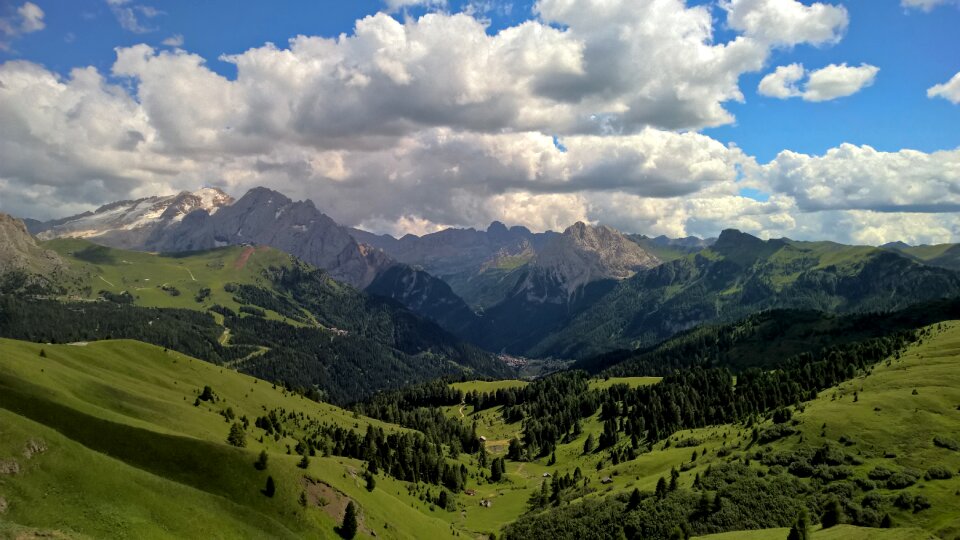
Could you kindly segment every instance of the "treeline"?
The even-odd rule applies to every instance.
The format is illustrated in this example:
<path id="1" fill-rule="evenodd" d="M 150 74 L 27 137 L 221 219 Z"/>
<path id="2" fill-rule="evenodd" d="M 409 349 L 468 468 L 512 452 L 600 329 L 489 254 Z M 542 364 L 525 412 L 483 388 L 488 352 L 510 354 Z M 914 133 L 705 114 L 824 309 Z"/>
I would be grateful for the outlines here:
<path id="1" fill-rule="evenodd" d="M 431 443 L 448 447 L 451 455 L 458 455 L 462 452 L 473 454 L 480 450 L 481 444 L 474 425 L 468 426 L 458 419 L 447 417 L 439 407 L 459 405 L 464 397 L 463 391 L 450 387 L 446 378 L 433 381 L 389 392 L 379 393 L 367 401 L 356 404 L 353 410 L 363 415 L 416 430 L 424 434 Z"/>
<path id="2" fill-rule="evenodd" d="M 443 486 L 452 492 L 459 492 L 465 487 L 468 471 L 465 465 L 450 461 L 442 445 L 432 443 L 424 434 L 413 431 L 394 432 L 388 433 L 381 428 L 370 425 L 363 435 L 354 430 L 326 422 L 322 422 L 302 413 L 287 412 L 282 409 L 274 409 L 255 420 L 254 425 L 263 430 L 263 436 L 279 438 L 285 435 L 299 440 L 293 451 L 303 456 L 326 455 L 342 456 L 365 461 L 370 472 L 376 474 L 381 471 L 399 480 L 410 482 L 422 482 Z"/>
<path id="3" fill-rule="evenodd" d="M 246 356 L 255 349 L 251 347 L 223 347 L 218 340 L 223 330 L 208 313 L 184 309 L 146 308 L 124 303 L 102 302 L 61 302 L 53 300 L 26 299 L 16 295 L 0 295 L 0 336 L 42 343 L 66 343 L 110 339 L 133 339 L 168 348 L 215 363 L 220 363 Z"/>
<path id="4" fill-rule="evenodd" d="M 960 318 L 960 300 L 952 299 L 921 303 L 895 312 L 881 312 L 839 316 L 817 311 L 787 310 L 771 310 L 754 314 L 731 324 L 701 326 L 679 334 L 660 344 L 631 351 L 617 351 L 578 361 L 572 368 L 606 376 L 662 376 L 694 366 L 711 367 L 725 367 L 738 371 L 754 367 L 767 368 L 778 367 L 783 360 L 805 353 L 815 354 L 824 349 L 890 335 L 898 331 L 914 329 L 946 320 Z"/>
<path id="5" fill-rule="evenodd" d="M 632 459 L 644 448 L 681 430 L 742 421 L 813 398 L 817 392 L 854 377 L 882 359 L 895 355 L 918 337 L 917 331 L 906 330 L 884 337 L 832 347 L 815 354 L 803 353 L 783 362 L 779 369 L 767 370 L 752 368 L 739 373 L 735 385 L 733 372 L 725 368 L 693 367 L 665 376 L 659 384 L 632 388 L 622 383 L 603 390 L 589 390 L 588 375 L 580 371 L 565 372 L 548 377 L 511 393 L 517 403 L 502 410 L 507 422 L 523 421 L 523 452 L 514 457 L 525 459 L 550 454 L 559 439 L 570 440 L 578 435 L 581 420 L 593 415 L 599 407 L 604 429 L 596 444 L 584 451 L 605 450 L 625 440 L 630 442 L 610 451 L 615 460 Z"/>

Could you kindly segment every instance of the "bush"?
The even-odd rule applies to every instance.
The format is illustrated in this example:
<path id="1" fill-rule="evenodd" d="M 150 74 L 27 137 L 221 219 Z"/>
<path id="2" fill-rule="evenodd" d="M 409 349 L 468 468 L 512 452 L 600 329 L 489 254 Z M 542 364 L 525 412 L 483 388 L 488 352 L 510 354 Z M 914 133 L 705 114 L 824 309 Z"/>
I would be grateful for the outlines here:
<path id="1" fill-rule="evenodd" d="M 760 432 L 758 436 L 758 442 L 761 444 L 765 444 L 793 434 L 797 431 L 786 424 L 776 424 Z"/>
<path id="2" fill-rule="evenodd" d="M 936 465 L 929 468 L 926 472 L 924 476 L 925 480 L 944 480 L 949 479 L 953 477 L 952 471 L 943 466 Z"/>
<path id="3" fill-rule="evenodd" d="M 937 447 L 943 448 L 951 450 L 956 451 L 960 450 L 960 443 L 953 439 L 946 437 L 939 436 L 935 436 L 933 440 L 933 444 Z"/>
<path id="4" fill-rule="evenodd" d="M 893 473 L 887 480 L 886 485 L 888 489 L 903 489 L 916 483 L 917 479 L 916 477 L 903 473 Z"/>
<path id="5" fill-rule="evenodd" d="M 878 466 L 871 470 L 868 474 L 868 478 L 872 480 L 876 480 L 880 481 L 888 479 L 894 472 L 882 466 Z"/>

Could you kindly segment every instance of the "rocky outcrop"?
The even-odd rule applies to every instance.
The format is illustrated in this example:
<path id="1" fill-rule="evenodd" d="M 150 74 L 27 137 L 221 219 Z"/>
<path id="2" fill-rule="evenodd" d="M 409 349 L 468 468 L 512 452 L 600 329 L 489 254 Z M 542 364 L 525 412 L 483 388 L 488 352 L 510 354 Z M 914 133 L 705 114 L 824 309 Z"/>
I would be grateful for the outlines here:
<path id="1" fill-rule="evenodd" d="M 620 280 L 633 276 L 637 271 L 654 267 L 661 261 L 646 251 L 617 230 L 607 226 L 591 226 L 578 222 L 565 230 L 563 234 L 554 238 L 539 252 L 532 263 L 538 272 L 548 275 L 565 291 L 570 294 L 587 284 L 596 281 L 609 279 Z"/>
<path id="2" fill-rule="evenodd" d="M 38 246 L 35 240 L 28 231 L 24 222 L 5 214 L 0 214 L 0 283 L 3 289 L 8 291 L 17 290 L 44 289 L 55 283 L 61 274 L 67 270 L 67 264 L 55 253 Z"/>

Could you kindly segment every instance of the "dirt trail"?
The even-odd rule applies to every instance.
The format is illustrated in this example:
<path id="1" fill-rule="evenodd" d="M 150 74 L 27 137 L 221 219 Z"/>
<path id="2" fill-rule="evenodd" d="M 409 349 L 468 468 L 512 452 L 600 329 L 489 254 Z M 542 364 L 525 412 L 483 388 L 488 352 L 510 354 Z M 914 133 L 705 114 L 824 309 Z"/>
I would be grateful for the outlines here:
<path id="1" fill-rule="evenodd" d="M 107 280 L 102 276 L 98 276 L 98 278 L 106 283 L 112 287 L 116 287 L 114 284 Z"/>
<path id="2" fill-rule="evenodd" d="M 234 264 L 234 268 L 238 270 L 243 269 L 250 257 L 255 251 L 253 247 L 247 246 L 243 251 L 239 257 L 236 260 Z"/>

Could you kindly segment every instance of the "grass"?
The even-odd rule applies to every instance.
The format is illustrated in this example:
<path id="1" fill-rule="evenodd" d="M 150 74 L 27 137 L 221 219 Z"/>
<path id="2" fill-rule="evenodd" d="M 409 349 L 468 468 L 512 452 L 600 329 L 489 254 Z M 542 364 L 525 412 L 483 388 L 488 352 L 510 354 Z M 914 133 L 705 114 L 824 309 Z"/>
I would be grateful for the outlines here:
<path id="1" fill-rule="evenodd" d="M 826 441 L 838 442 L 841 437 L 856 441 L 844 450 L 862 456 L 865 464 L 855 467 L 855 476 L 864 477 L 874 466 L 927 468 L 938 463 L 957 473 L 960 468 L 960 453 L 933 446 L 934 435 L 960 437 L 960 322 L 951 322 L 897 359 L 875 366 L 872 372 L 825 391 L 794 415 L 804 442 L 797 435 L 769 444 L 772 450 L 789 451 L 802 445 L 819 447 Z M 565 474 L 579 467 L 596 490 L 586 497 L 600 497 L 639 489 L 652 491 L 661 476 L 669 477 L 669 469 L 690 463 L 694 450 L 698 455 L 693 467 L 681 473 L 679 484 L 690 488 L 695 474 L 703 474 L 707 466 L 743 456 L 748 447 L 751 454 L 757 449 L 750 446 L 750 430 L 738 425 L 723 425 L 679 432 L 670 437 L 669 446 L 662 442 L 635 460 L 613 465 L 602 454 L 583 454 L 583 443 L 588 434 L 598 437 L 603 428 L 596 415 L 583 423 L 584 433 L 574 441 L 556 446 L 556 464 L 548 467 L 546 457 L 527 463 L 507 462 L 507 481 L 494 485 L 473 481 L 469 487 L 477 490 L 476 498 L 484 497 L 492 501 L 491 508 L 468 507 L 461 517 L 450 519 L 454 524 L 474 532 L 494 531 L 526 512 L 526 502 L 543 480 L 542 473 Z M 905 491 L 926 496 L 933 507 L 917 513 L 888 508 L 898 528 L 887 530 L 861 528 L 845 525 L 814 533 L 814 539 L 859 538 L 901 539 L 931 538 L 931 532 L 948 539 L 960 533 L 960 475 L 950 480 L 920 481 Z M 499 408 L 476 413 L 466 406 L 462 421 L 477 424 L 477 433 L 487 437 L 487 447 L 495 457 L 505 455 L 508 439 L 521 434 L 521 424 L 505 424 Z M 788 528 L 759 531 L 736 532 L 706 537 L 711 539 L 736 538 L 785 538 Z M 622 382 L 630 384 L 655 384 L 656 378 L 593 380 L 593 388 Z M 888 451 L 897 454 L 895 458 L 883 457 Z M 900 492 L 877 489 L 892 496 Z M 447 413 L 459 416 L 455 406 Z M 751 466 L 763 468 L 756 460 Z M 607 477 L 611 483 L 600 484 Z M 731 457 L 720 457 L 730 451 Z"/>
<path id="2" fill-rule="evenodd" d="M 237 312 L 240 306 L 224 288 L 227 283 L 251 284 L 271 289 L 260 271 L 273 266 L 289 266 L 293 259 L 283 252 L 263 246 L 254 247 L 234 246 L 195 253 L 166 255 L 114 249 L 96 245 L 81 239 L 57 239 L 44 242 L 43 247 L 56 251 L 70 264 L 75 280 L 70 287 L 81 298 L 95 298 L 102 289 L 115 294 L 127 292 L 133 296 L 135 304 L 152 307 L 204 310 L 218 303 Z M 198 293 L 205 288 L 210 290 L 209 296 L 201 301 L 196 300 Z M 267 310 L 267 319 L 285 320 L 280 314 Z M 286 320 L 293 325 L 297 321 Z M 175 289 L 179 294 L 171 293 Z"/>
<path id="3" fill-rule="evenodd" d="M 285 454 L 293 439 L 259 442 L 248 436 L 249 447 L 240 450 L 224 444 L 229 426 L 218 413 L 228 406 L 251 419 L 277 407 L 362 431 L 371 423 L 392 431 L 400 429 L 282 391 L 265 382 L 173 352 L 131 341 L 105 341 L 82 346 L 36 344 L 0 339 L 0 460 L 14 458 L 23 466 L 20 475 L 0 476 L 0 496 L 9 502 L 0 536 L 31 529 L 82 537 L 218 536 L 223 537 L 330 537 L 339 516 L 328 508 L 302 508 L 297 502 L 305 473 L 359 504 L 367 529 L 381 538 L 443 538 L 458 534 L 469 537 L 498 531 L 525 512 L 527 501 L 548 472 L 555 476 L 580 468 L 594 490 L 588 498 L 651 489 L 671 468 L 689 465 L 678 481 L 685 488 L 708 466 L 754 453 L 747 427 L 727 424 L 677 433 L 636 459 L 614 465 L 601 453 L 582 453 L 587 434 L 598 436 L 603 427 L 596 416 L 584 421 L 582 436 L 556 447 L 556 464 L 547 466 L 547 457 L 524 463 L 507 462 L 506 480 L 494 485 L 480 478 L 475 456 L 460 455 L 469 472 L 467 486 L 474 494 L 457 494 L 455 511 L 441 511 L 417 495 L 438 492 L 437 486 L 414 486 L 380 475 L 373 493 L 364 489 L 358 460 L 315 457 L 306 473 L 296 468 L 297 457 Z M 936 326 L 931 335 L 899 357 L 875 366 L 872 371 L 824 392 L 793 415 L 799 433 L 768 445 L 775 452 L 847 440 L 844 450 L 864 461 L 853 468 L 855 476 L 862 477 L 875 466 L 926 469 L 935 464 L 960 470 L 960 453 L 932 445 L 934 435 L 958 438 L 960 419 L 960 321 Z M 859 538 L 899 539 L 958 536 L 960 527 L 960 475 L 949 480 L 921 481 L 904 491 L 925 496 L 933 506 L 918 513 L 889 508 L 897 530 L 863 529 L 846 525 L 813 533 L 816 539 Z M 520 435 L 521 424 L 505 424 L 499 408 L 477 412 L 464 406 L 462 421 L 476 425 L 493 456 L 504 456 L 508 439 Z M 270 452 L 270 471 L 280 489 L 272 500 L 259 495 L 264 475 L 251 466 L 261 448 Z M 706 538 L 785 538 L 786 528 L 715 535 Z M 467 391 L 523 386 L 524 381 L 474 382 L 453 385 Z M 20 458 L 25 443 L 42 438 L 49 450 L 30 459 Z M 593 381 L 595 388 L 623 382 L 632 385 L 657 383 L 652 377 Z M 211 385 L 221 401 L 192 405 L 204 385 Z M 459 405 L 445 409 L 445 413 L 461 419 Z M 489 508 L 479 506 L 482 498 L 492 502 Z M 897 495 L 881 487 L 876 492 Z M 757 459 L 750 466 L 764 468 Z"/>
<path id="4" fill-rule="evenodd" d="M 601 379 L 591 379 L 589 385 L 591 389 L 596 389 L 600 390 L 609 388 L 614 385 L 619 384 L 626 384 L 632 388 L 643 386 L 649 386 L 660 382 L 663 377 L 609 377 Z"/>
<path id="5" fill-rule="evenodd" d="M 499 381 L 470 381 L 453 383 L 449 386 L 467 393 L 475 391 L 481 393 L 490 393 L 500 389 L 520 388 L 526 386 L 529 382 L 518 380 L 501 380 Z"/>
<path id="6" fill-rule="evenodd" d="M 251 426 L 247 448 L 235 448 L 224 443 L 230 426 L 218 412 L 227 407 L 251 419 L 276 407 L 362 431 L 372 422 L 389 430 L 401 429 L 275 389 L 268 383 L 173 352 L 132 341 L 103 341 L 84 346 L 44 345 L 0 339 L 0 460 L 15 459 L 21 466 L 20 474 L 0 477 L 0 493 L 10 504 L 2 519 L 13 527 L 63 532 L 71 537 L 279 537 L 334 538 L 333 528 L 340 517 L 328 513 L 329 508 L 302 508 L 298 501 L 305 475 L 323 482 L 359 505 L 365 526 L 382 538 L 452 537 L 451 526 L 417 505 L 403 483 L 381 475 L 373 492 L 367 491 L 358 475 L 363 463 L 350 459 L 316 456 L 306 472 L 297 468 L 298 455 L 287 455 L 288 438 L 257 443 Z M 204 384 L 212 386 L 220 401 L 193 406 L 195 398 Z M 27 460 L 21 454 L 28 440 L 42 440 L 48 450 Z M 257 471 L 252 465 L 261 448 L 271 454 L 268 472 Z M 276 479 L 277 494 L 269 499 L 260 493 L 268 473 Z"/>

